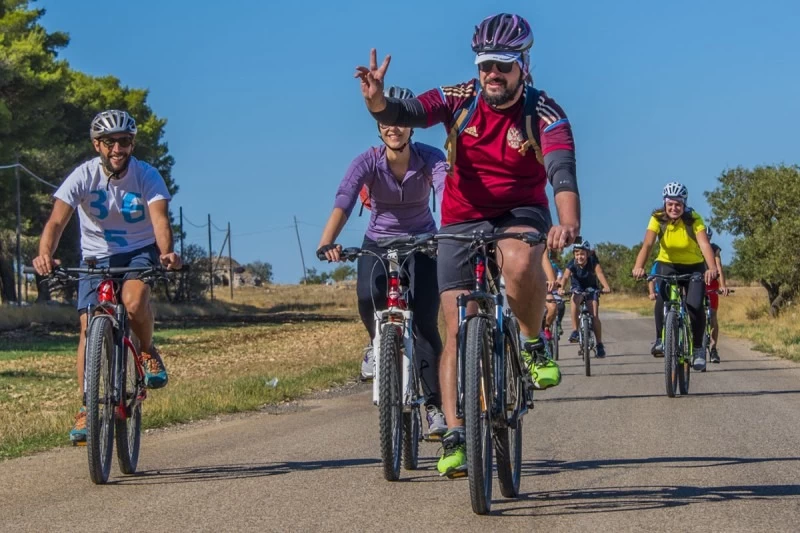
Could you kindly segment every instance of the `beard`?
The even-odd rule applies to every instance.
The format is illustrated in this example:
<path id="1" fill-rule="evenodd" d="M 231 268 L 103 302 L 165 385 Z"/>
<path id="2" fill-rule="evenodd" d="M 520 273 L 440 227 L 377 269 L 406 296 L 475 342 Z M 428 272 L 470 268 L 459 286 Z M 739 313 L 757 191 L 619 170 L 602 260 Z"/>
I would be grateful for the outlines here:
<path id="1" fill-rule="evenodd" d="M 131 155 L 129 154 L 125 155 L 122 163 L 119 168 L 115 169 L 109 157 L 101 153 L 100 156 L 102 164 L 106 171 L 110 174 L 114 174 L 118 175 L 124 172 L 127 168 L 129 164 Z"/>
<path id="2" fill-rule="evenodd" d="M 503 90 L 497 94 L 490 94 L 482 83 L 482 89 L 481 93 L 486 103 L 493 107 L 497 107 L 505 104 L 513 100 L 523 80 L 519 80 L 514 86 L 509 87 L 506 81 L 501 79 L 496 80 L 503 85 Z"/>

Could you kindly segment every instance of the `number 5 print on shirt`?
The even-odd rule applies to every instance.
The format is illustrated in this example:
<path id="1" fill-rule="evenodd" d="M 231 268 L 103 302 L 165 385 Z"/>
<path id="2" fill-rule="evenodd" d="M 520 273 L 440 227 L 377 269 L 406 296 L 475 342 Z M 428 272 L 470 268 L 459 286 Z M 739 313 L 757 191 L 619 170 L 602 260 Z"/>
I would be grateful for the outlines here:
<path id="1" fill-rule="evenodd" d="M 121 247 L 124 247 L 128 245 L 128 241 L 123 236 L 127 234 L 127 231 L 123 230 L 104 230 L 104 238 L 108 243 L 112 243 L 116 244 Z"/>

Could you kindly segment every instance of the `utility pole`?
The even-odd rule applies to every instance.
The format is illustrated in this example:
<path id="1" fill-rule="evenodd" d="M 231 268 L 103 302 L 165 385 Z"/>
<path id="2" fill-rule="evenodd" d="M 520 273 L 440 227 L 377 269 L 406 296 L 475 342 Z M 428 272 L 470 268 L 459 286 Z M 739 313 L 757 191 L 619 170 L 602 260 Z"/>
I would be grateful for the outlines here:
<path id="1" fill-rule="evenodd" d="M 183 210 L 181 205 L 179 209 L 180 225 L 180 234 L 179 238 L 180 246 L 180 254 L 183 261 L 184 258 L 184 233 Z M 185 282 L 185 272 L 182 270 L 180 274 L 180 281 L 178 299 L 180 301 L 184 301 L 188 300 L 188 294 L 184 294 L 184 291 L 186 291 Z M 184 295 L 186 297 L 184 300 Z"/>
<path id="2" fill-rule="evenodd" d="M 233 300 L 234 294 L 233 287 L 234 281 L 234 277 L 232 262 L 232 254 L 231 235 L 231 231 L 230 222 L 228 222 L 227 229 L 228 236 L 227 237 L 228 242 L 229 262 L 229 280 L 231 300 Z"/>
<path id="3" fill-rule="evenodd" d="M 209 212 L 207 220 L 208 228 L 208 243 L 209 263 L 210 285 L 210 292 L 211 300 L 214 301 L 214 271 L 213 258 L 212 247 L 211 224 L 211 217 Z"/>
<path id="4" fill-rule="evenodd" d="M 306 270 L 302 248 L 299 232 L 296 216 L 294 216 L 294 223 L 300 254 L 302 267 L 303 271 L 303 283 L 307 285 L 307 279 Z"/>
<path id="5" fill-rule="evenodd" d="M 17 272 L 17 305 L 22 306 L 22 265 L 21 242 L 21 196 L 19 170 L 19 159 L 17 156 L 17 166 L 15 166 L 16 196 L 16 250 Z"/>

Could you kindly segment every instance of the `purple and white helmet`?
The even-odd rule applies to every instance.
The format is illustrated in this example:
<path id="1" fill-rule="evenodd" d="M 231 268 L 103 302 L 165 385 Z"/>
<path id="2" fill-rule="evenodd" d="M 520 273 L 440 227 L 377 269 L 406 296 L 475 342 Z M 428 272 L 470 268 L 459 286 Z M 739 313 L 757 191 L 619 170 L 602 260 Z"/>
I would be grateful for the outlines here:
<path id="1" fill-rule="evenodd" d="M 533 35 L 529 24 L 523 17 L 511 14 L 503 13 L 484 19 L 475 29 L 472 41 L 472 50 L 477 53 L 486 52 L 516 52 L 520 53 L 529 50 L 533 44 Z"/>

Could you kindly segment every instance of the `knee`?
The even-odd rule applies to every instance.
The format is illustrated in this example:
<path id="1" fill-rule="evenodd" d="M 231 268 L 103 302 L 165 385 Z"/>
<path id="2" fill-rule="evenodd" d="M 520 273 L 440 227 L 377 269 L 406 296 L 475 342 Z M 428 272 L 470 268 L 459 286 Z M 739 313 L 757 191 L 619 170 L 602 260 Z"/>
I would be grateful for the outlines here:
<path id="1" fill-rule="evenodd" d="M 123 291 L 122 297 L 123 303 L 129 315 L 134 317 L 145 314 L 149 311 L 149 303 L 148 299 L 149 295 L 149 288 L 145 286 L 142 288 L 136 288 L 131 290 Z"/>

